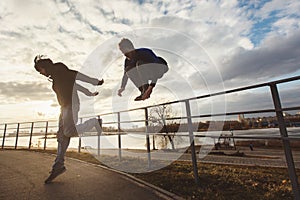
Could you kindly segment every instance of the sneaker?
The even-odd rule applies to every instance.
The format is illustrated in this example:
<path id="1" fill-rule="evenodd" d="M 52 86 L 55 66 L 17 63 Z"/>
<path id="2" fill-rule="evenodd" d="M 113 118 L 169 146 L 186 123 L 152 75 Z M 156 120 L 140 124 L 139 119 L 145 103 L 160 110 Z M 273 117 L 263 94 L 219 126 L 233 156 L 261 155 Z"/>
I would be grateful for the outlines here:
<path id="1" fill-rule="evenodd" d="M 104 82 L 103 78 L 102 81 L 101 79 L 98 83 L 98 85 L 102 85 Z"/>
<path id="2" fill-rule="evenodd" d="M 148 89 L 149 88 L 149 84 L 145 84 L 141 86 L 137 89 L 139 89 L 141 93 L 140 96 L 136 97 L 135 100 L 136 101 L 145 100 L 143 98 L 144 94 Z"/>
<path id="3" fill-rule="evenodd" d="M 45 184 L 48 184 L 52 182 L 56 177 L 60 175 L 66 171 L 66 169 L 67 168 L 63 167 L 62 168 L 54 170 L 54 169 L 51 171 L 49 177 L 45 180 Z"/>
<path id="4" fill-rule="evenodd" d="M 144 100 L 150 98 L 150 96 L 152 92 L 153 88 L 152 90 L 152 87 L 149 87 L 141 97 L 141 100 Z"/>
<path id="5" fill-rule="evenodd" d="M 142 97 L 142 95 L 138 96 L 133 100 L 135 101 L 139 101 L 143 100 Z"/>

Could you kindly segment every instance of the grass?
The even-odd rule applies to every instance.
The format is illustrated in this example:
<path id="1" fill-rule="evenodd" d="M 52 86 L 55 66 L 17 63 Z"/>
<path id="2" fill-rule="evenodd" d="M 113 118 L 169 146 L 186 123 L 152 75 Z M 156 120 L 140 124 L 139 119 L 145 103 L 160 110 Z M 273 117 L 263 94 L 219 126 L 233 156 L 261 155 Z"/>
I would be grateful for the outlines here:
<path id="1" fill-rule="evenodd" d="M 193 178 L 192 167 L 190 163 L 177 161 L 171 165 L 158 171 L 145 174 L 138 174 L 135 176 L 183 197 L 187 199 L 266 199 L 293 199 L 290 183 L 287 179 L 288 176 L 286 170 L 278 169 L 255 167 L 244 167 L 223 165 L 203 164 L 199 164 L 199 185 L 196 185 Z"/>
<path id="2" fill-rule="evenodd" d="M 287 169 L 279 168 L 245 166 L 223 165 L 198 163 L 199 177 L 199 185 L 196 185 L 193 176 L 193 168 L 191 162 L 183 161 L 174 161 L 171 165 L 155 171 L 146 173 L 132 173 L 132 175 L 136 177 L 180 196 L 186 199 L 219 199 L 217 200 L 228 199 L 236 200 L 245 199 L 272 199 L 276 200 L 289 199 L 294 199 L 293 197 L 291 183 L 288 176 Z M 110 162 L 110 165 L 117 169 L 119 165 L 125 165 L 129 168 L 143 162 L 148 162 L 141 159 L 136 160 L 131 158 L 125 159 L 120 162 L 118 157 L 104 156 L 100 159 L 105 163 Z M 78 153 L 74 151 L 68 151 L 66 156 L 78 159 L 95 164 L 103 164 L 89 153 Z M 45 150 L 48 152 L 55 153 L 55 150 Z M 300 170 L 296 172 L 299 174 Z M 37 150 L 43 152 L 43 150 Z"/>

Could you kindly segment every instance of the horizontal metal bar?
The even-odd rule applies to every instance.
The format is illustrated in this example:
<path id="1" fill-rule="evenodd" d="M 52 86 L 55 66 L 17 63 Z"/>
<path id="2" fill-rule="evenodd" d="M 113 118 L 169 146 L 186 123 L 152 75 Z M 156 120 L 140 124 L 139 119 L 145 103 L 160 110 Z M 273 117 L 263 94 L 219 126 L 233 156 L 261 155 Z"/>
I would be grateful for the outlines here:
<path id="1" fill-rule="evenodd" d="M 52 122 L 58 122 L 58 120 L 57 119 L 53 119 L 53 120 L 40 121 L 33 121 L 21 122 L 19 123 L 20 125 L 23 124 L 28 124 L 33 122 L 36 123 L 46 123 L 48 121 L 49 123 Z M 4 123 L 0 124 L 1 125 L 6 125 L 4 124 L 10 125 L 18 124 L 13 122 L 12 122 L 8 123 Z"/>
<path id="2" fill-rule="evenodd" d="M 199 138 L 204 138 L 206 137 L 218 139 L 220 138 L 240 139 L 253 139 L 272 140 L 293 140 L 300 140 L 300 137 L 294 137 L 288 136 L 290 137 L 272 136 L 226 136 L 208 135 L 196 135 L 195 133 L 194 137 Z M 189 135 L 187 134 L 177 134 L 171 133 L 167 134 L 163 133 L 154 133 L 136 132 L 129 132 L 131 133 L 125 132 L 121 132 L 122 135 L 130 134 L 135 135 L 146 135 L 165 136 L 184 137 L 189 137 Z M 116 133 L 114 134 L 107 134 L 110 136 L 117 136 L 118 134 Z"/>
<path id="3" fill-rule="evenodd" d="M 284 111 L 289 111 L 296 110 L 300 110 L 300 107 L 290 107 L 286 108 L 282 108 L 281 110 Z"/>
<path id="4" fill-rule="evenodd" d="M 275 112 L 275 109 L 261 109 L 263 110 L 259 110 L 243 111 L 231 112 L 225 113 L 207 114 L 200 115 L 196 115 L 190 116 L 193 118 L 203 118 L 208 117 L 223 116 L 227 116 L 243 114 L 253 114 L 262 113 Z M 286 108 L 283 108 L 282 111 L 299 110 L 300 110 L 300 107 L 290 107 Z M 165 120 L 172 120 L 185 119 L 188 117 L 173 117 L 169 118 L 165 118 Z M 128 123 L 131 121 L 122 121 Z M 150 119 L 149 121 L 151 121 Z M 132 122 L 134 122 L 133 120 Z M 116 121 L 115 123 L 117 123 Z"/>
<path id="5" fill-rule="evenodd" d="M 192 118 L 203 118 L 208 117 L 223 116 L 237 115 L 242 114 L 251 114 L 260 113 L 275 112 L 275 109 L 265 109 L 263 110 L 246 111 L 235 112 L 223 113 L 212 114 L 198 115 L 193 115 Z"/>
<path id="6" fill-rule="evenodd" d="M 170 118 L 165 118 L 165 120 L 174 120 L 183 119 L 187 119 L 187 117 L 172 117 Z M 151 121 L 150 119 L 149 121 Z"/>
<path id="7" fill-rule="evenodd" d="M 102 122 L 102 124 L 115 124 L 119 123 L 115 121 L 112 121 L 108 122 Z"/>
<path id="8" fill-rule="evenodd" d="M 145 122 L 147 120 L 131 120 L 129 121 L 120 121 L 120 123 L 126 123 L 139 122 Z M 148 121 L 149 121 L 149 120 L 148 119 Z"/>
<path id="9" fill-rule="evenodd" d="M 295 76 L 293 77 L 287 78 L 275 81 L 269 82 L 269 84 L 277 84 L 289 82 L 296 81 L 296 80 L 300 80 L 300 76 Z"/>

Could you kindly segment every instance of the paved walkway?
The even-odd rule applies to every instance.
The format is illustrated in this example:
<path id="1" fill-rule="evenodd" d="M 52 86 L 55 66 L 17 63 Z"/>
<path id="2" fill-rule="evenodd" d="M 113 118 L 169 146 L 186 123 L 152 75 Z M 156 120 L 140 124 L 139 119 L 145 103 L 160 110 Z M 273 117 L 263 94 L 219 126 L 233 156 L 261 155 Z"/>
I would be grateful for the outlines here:
<path id="1" fill-rule="evenodd" d="M 234 156 L 214 155 L 212 154 L 205 157 L 199 160 L 204 163 L 228 164 L 252 166 L 273 167 L 280 167 L 287 168 L 287 165 L 285 157 L 284 151 L 280 149 L 273 149 L 257 148 L 253 151 L 248 150 L 248 148 L 244 148 L 240 147 L 240 152 L 242 152 L 246 155 L 244 157 Z M 298 151 L 293 151 L 293 156 L 295 167 L 296 168 L 300 169 L 300 152 Z M 224 150 L 226 151 L 222 151 L 228 155 L 235 153 L 236 153 L 236 150 Z"/>
<path id="2" fill-rule="evenodd" d="M 74 200 L 81 199 L 86 199 L 90 200 L 97 199 L 111 200 L 118 199 L 126 200 L 143 199 L 148 200 L 173 199 L 177 197 L 170 193 L 148 185 L 131 177 L 108 170 L 99 166 L 67 158 L 66 163 L 67 171 L 56 179 L 50 184 L 45 185 L 44 181 L 47 177 L 55 156 L 48 154 L 24 151 L 0 150 L 0 199 L 7 200 L 29 199 L 33 200 L 37 199 L 66 200 L 70 199 Z"/>

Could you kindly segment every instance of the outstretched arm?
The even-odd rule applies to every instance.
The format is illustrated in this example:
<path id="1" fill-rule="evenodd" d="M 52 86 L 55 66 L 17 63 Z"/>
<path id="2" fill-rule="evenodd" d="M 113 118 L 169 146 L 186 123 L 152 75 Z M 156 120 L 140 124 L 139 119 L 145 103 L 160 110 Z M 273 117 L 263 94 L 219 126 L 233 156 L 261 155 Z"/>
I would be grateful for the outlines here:
<path id="1" fill-rule="evenodd" d="M 125 71 L 124 74 L 125 75 L 123 75 L 120 89 L 118 91 L 118 96 L 122 96 L 122 92 L 124 91 L 127 84 L 128 78 L 127 74 L 126 73 Z"/>
<path id="2" fill-rule="evenodd" d="M 97 78 L 92 78 L 82 73 L 78 72 L 77 75 L 76 79 L 82 81 L 89 83 L 93 85 L 102 85 L 104 82 L 103 78 L 102 80 L 95 79 Z"/>
<path id="3" fill-rule="evenodd" d="M 88 96 L 95 96 L 99 94 L 98 92 L 94 92 L 94 93 L 91 92 L 86 88 L 76 83 L 75 85 L 75 89 L 83 93 Z"/>

